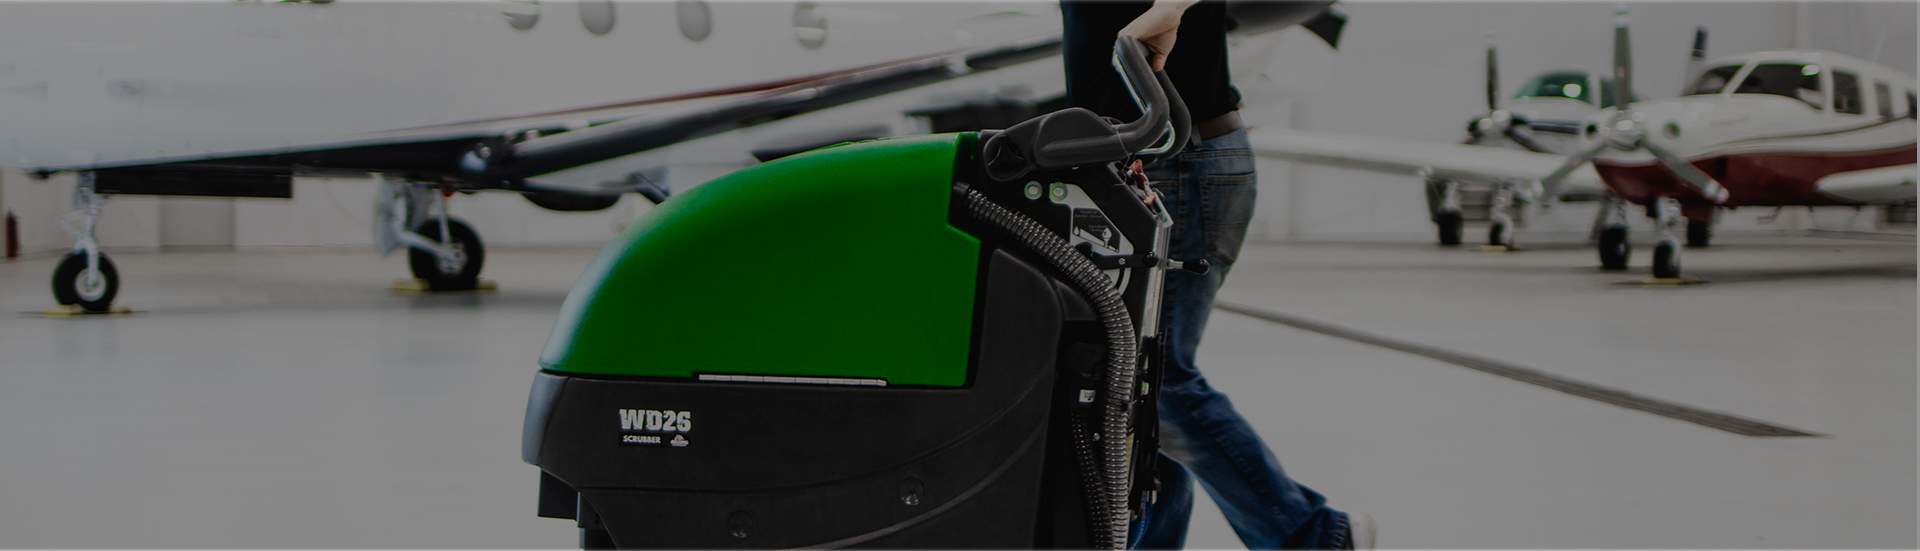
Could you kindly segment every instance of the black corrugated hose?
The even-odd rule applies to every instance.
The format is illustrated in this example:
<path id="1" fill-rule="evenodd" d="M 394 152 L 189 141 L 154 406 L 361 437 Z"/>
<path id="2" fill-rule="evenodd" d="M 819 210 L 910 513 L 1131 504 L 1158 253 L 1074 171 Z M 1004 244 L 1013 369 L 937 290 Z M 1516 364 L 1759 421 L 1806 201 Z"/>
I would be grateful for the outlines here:
<path id="1" fill-rule="evenodd" d="M 957 184 L 954 192 L 965 201 L 966 211 L 974 218 L 1007 232 L 1061 273 L 1088 299 L 1103 323 L 1108 341 L 1106 386 L 1100 422 L 1101 471 L 1098 477 L 1084 471 L 1093 444 L 1080 419 L 1074 419 L 1073 444 L 1083 466 L 1082 476 L 1089 498 L 1090 518 L 1094 519 L 1094 542 L 1105 541 L 1110 549 L 1124 549 L 1127 544 L 1129 521 L 1128 497 L 1130 492 L 1129 445 L 1131 433 L 1131 409 L 1137 372 L 1137 340 L 1132 322 L 1121 295 L 1104 273 L 1063 238 L 1049 231 L 1032 219 L 994 203 L 986 197 L 962 184 Z"/>

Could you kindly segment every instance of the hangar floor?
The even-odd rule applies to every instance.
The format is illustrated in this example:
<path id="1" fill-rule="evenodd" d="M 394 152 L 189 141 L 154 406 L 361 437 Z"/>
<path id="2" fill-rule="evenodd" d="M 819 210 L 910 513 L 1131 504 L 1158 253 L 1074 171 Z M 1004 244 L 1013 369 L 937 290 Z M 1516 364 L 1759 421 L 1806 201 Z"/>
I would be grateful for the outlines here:
<path id="1" fill-rule="evenodd" d="M 1417 245 L 1276 244 L 1249 247 L 1224 293 L 1200 359 L 1216 385 L 1229 390 L 1297 478 L 1329 494 L 1339 507 L 1373 513 L 1388 547 L 1915 547 L 1915 248 L 1912 240 L 1726 236 L 1713 249 L 1689 253 L 1686 268 L 1712 284 L 1655 289 L 1617 284 L 1643 276 L 1649 247 L 1639 249 L 1634 273 L 1600 273 L 1587 247 L 1566 243 L 1506 256 Z M 554 547 L 574 544 L 570 523 L 534 518 L 535 471 L 518 461 L 519 422 L 534 361 L 565 292 L 592 250 L 490 250 L 487 274 L 504 288 L 488 294 L 400 296 L 384 288 L 404 264 L 359 250 L 118 253 L 129 317 L 40 319 L 51 257 L 0 264 L 0 529 L 0 546 L 23 547 Z M 1199 509 L 1190 545 L 1238 547 L 1216 508 Z"/>

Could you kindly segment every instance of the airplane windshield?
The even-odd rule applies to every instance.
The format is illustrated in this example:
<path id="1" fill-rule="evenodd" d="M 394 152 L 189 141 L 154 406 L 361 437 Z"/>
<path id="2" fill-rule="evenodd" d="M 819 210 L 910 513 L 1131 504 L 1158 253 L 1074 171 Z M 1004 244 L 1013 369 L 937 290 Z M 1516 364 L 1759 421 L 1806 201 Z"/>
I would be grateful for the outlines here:
<path id="1" fill-rule="evenodd" d="M 1704 72 L 1689 89 L 1688 95 L 1708 95 L 1717 94 L 1724 90 L 1727 85 L 1743 65 L 1728 65 L 1711 69 Z"/>
<path id="2" fill-rule="evenodd" d="M 1821 65 L 1786 63 L 1763 63 L 1756 66 L 1744 80 L 1734 89 L 1734 94 L 1767 94 L 1799 99 L 1817 110 L 1824 109 L 1826 102 L 1820 81 Z"/>
<path id="3" fill-rule="evenodd" d="M 1584 73 L 1572 72 L 1558 72 L 1543 75 L 1535 78 L 1521 87 L 1515 97 L 1517 99 L 1547 97 L 1562 97 L 1590 103 L 1592 91 L 1588 89 L 1587 77 Z"/>

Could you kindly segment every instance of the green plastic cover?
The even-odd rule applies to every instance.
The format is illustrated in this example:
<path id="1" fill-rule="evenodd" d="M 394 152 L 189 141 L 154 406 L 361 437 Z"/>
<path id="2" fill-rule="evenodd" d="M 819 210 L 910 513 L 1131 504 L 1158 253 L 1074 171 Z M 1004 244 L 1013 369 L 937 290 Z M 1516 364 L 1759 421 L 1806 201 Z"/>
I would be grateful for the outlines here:
<path id="1" fill-rule="evenodd" d="M 948 224 L 948 210 L 957 153 L 976 139 L 972 133 L 880 140 L 839 145 L 745 169 L 678 195 L 647 215 L 602 251 L 568 296 L 540 362 L 545 369 L 565 373 L 678 378 L 715 374 L 883 379 L 890 385 L 953 387 L 967 384 L 979 240 Z"/>

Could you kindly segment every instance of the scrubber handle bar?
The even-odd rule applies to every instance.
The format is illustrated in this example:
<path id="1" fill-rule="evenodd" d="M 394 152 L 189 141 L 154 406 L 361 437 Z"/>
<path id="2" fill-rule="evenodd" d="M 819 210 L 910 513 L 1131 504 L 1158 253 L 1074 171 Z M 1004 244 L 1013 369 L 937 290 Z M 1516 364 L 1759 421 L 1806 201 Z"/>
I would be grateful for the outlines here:
<path id="1" fill-rule="evenodd" d="M 1119 161 L 1138 155 L 1166 156 L 1178 153 L 1187 143 L 1192 130 L 1189 115 L 1166 73 L 1152 71 L 1146 57 L 1147 47 L 1137 39 L 1122 37 L 1115 41 L 1113 64 L 1142 115 L 1134 121 L 1117 124 L 1084 108 L 1071 108 L 1047 114 L 1017 124 L 988 138 L 984 151 L 988 174 L 996 180 L 1009 181 L 1022 177 L 1034 169 L 1056 169 Z"/>
<path id="2" fill-rule="evenodd" d="M 1171 132 L 1177 133 L 1170 124 L 1171 105 L 1164 89 L 1163 73 L 1157 74 L 1149 66 L 1146 45 L 1138 39 L 1122 37 L 1115 40 L 1112 63 L 1141 114 L 1137 120 L 1116 126 L 1115 130 L 1126 150 L 1133 153 L 1154 154 L 1165 153 L 1172 144 L 1159 143 Z"/>

